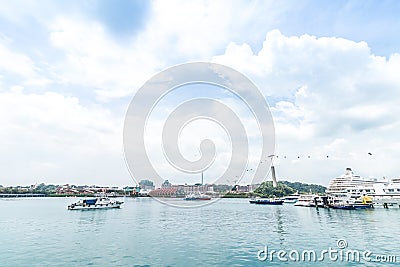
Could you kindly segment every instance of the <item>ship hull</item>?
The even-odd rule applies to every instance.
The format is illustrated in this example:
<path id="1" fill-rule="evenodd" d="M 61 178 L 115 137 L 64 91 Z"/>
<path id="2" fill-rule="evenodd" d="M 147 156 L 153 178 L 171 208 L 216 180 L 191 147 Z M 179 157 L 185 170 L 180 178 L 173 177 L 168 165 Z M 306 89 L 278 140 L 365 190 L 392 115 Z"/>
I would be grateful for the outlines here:
<path id="1" fill-rule="evenodd" d="M 193 197 L 187 197 L 185 198 L 184 199 L 184 200 L 189 201 L 204 200 L 211 200 L 211 198 L 209 197 L 203 197 L 199 198 Z"/>
<path id="2" fill-rule="evenodd" d="M 282 200 L 273 201 L 269 200 L 264 200 L 260 199 L 258 200 L 251 200 L 249 201 L 251 205 L 252 204 L 267 205 L 282 205 L 284 201 Z"/>
<path id="3" fill-rule="evenodd" d="M 107 209 L 120 208 L 121 206 L 121 204 L 110 204 L 108 205 L 100 205 L 82 206 L 71 206 L 73 205 L 68 206 L 68 210 L 86 210 L 103 209 Z"/>
<path id="4" fill-rule="evenodd" d="M 106 197 L 101 197 L 97 198 L 87 199 L 81 200 L 68 206 L 68 210 L 88 210 L 107 209 L 120 208 L 123 203 L 122 201 L 113 201 Z"/>

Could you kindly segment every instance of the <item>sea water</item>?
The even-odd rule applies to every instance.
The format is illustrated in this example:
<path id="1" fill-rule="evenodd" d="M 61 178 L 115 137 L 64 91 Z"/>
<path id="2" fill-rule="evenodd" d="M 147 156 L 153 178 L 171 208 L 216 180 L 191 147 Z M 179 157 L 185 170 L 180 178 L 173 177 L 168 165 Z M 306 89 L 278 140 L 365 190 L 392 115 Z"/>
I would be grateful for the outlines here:
<path id="1" fill-rule="evenodd" d="M 197 208 L 178 208 L 163 204 L 151 198 L 123 198 L 125 202 L 120 209 L 77 211 L 67 210 L 67 206 L 79 198 L 37 198 L 21 199 L 0 199 L 0 266 L 272 266 L 394 266 L 400 263 L 400 244 L 399 231 L 400 208 L 361 210 L 339 210 L 296 207 L 292 204 L 273 206 L 249 204 L 248 199 L 223 199 L 212 204 Z M 355 253 L 362 258 L 357 260 Z M 177 205 L 181 200 L 174 200 Z M 363 258 L 363 252 L 368 254 Z"/>

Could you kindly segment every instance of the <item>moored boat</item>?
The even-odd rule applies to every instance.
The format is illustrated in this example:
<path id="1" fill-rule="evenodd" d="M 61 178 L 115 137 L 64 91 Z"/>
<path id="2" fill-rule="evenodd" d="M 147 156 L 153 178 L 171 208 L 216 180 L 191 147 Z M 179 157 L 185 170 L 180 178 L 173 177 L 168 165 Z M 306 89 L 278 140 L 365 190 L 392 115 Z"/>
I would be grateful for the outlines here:
<path id="1" fill-rule="evenodd" d="M 347 200 L 348 199 L 354 200 L 364 196 L 370 196 L 372 203 L 375 207 L 383 206 L 381 207 L 388 208 L 389 206 L 400 207 L 400 178 L 393 178 L 389 179 L 384 177 L 380 180 L 372 178 L 363 178 L 354 174 L 351 168 L 347 168 L 344 175 L 331 180 L 327 189 L 326 192 L 330 197 Z M 364 208 L 365 204 L 359 207 Z"/>
<path id="2" fill-rule="evenodd" d="M 188 195 L 183 199 L 189 201 L 200 200 L 211 200 L 211 197 L 205 194 L 199 193 L 193 193 L 189 195 Z"/>
<path id="3" fill-rule="evenodd" d="M 342 175 L 331 180 L 326 191 L 327 194 L 334 197 L 346 197 L 348 196 L 348 192 L 352 192 L 357 186 L 364 185 L 371 185 L 375 183 L 376 183 L 376 179 L 370 179 L 372 178 L 367 179 L 362 177 L 358 175 L 355 175 L 351 168 L 346 168 L 345 173 Z"/>
<path id="4" fill-rule="evenodd" d="M 111 200 L 107 197 L 99 197 L 95 198 L 88 198 L 80 200 L 79 201 L 68 206 L 68 210 L 82 210 L 101 209 L 120 208 L 120 206 L 125 202 L 115 200 Z"/>
<path id="5" fill-rule="evenodd" d="M 293 204 L 297 202 L 300 196 L 301 195 L 295 194 L 287 196 L 286 196 L 282 198 L 284 202 L 284 203 Z"/>
<path id="6" fill-rule="evenodd" d="M 250 202 L 250 204 L 254 204 L 271 205 L 282 205 L 284 202 L 284 200 L 280 199 L 265 199 L 260 198 L 256 199 L 252 199 L 248 202 Z"/>
<path id="7" fill-rule="evenodd" d="M 318 198 L 318 195 L 310 194 L 306 195 L 300 195 L 298 201 L 294 204 L 295 206 L 308 207 L 314 207 L 316 206 L 315 201 L 316 198 Z"/>
<path id="8" fill-rule="evenodd" d="M 373 208 L 373 205 L 371 204 L 364 205 L 362 204 L 347 204 L 343 203 L 345 204 L 339 204 L 331 206 L 331 208 L 336 209 L 354 210 L 363 209 L 368 209 Z"/>
<path id="9" fill-rule="evenodd" d="M 350 210 L 365 209 L 374 208 L 372 200 L 372 198 L 368 196 L 363 196 L 363 197 L 356 199 L 351 199 L 351 198 L 346 200 L 344 199 L 332 199 L 331 198 L 329 207 L 330 207 L 334 209 L 343 209 Z"/>

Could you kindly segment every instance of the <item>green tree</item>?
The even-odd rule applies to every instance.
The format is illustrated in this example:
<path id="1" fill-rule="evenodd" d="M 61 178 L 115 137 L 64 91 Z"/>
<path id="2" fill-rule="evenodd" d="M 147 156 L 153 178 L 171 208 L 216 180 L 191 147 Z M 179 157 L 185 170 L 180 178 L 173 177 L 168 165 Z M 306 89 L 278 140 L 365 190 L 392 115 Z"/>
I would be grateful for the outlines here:
<path id="1" fill-rule="evenodd" d="M 268 182 L 264 182 L 253 192 L 256 194 L 265 197 L 281 197 L 295 193 L 297 191 L 294 189 L 289 187 L 281 182 L 278 182 L 277 187 L 273 187 L 272 181 L 266 181 Z"/>
<path id="2" fill-rule="evenodd" d="M 281 181 L 281 183 L 287 186 L 296 190 L 297 192 L 301 193 L 305 194 L 304 193 L 308 194 L 309 193 L 324 194 L 326 189 L 327 188 L 321 185 L 311 184 L 296 182 Z"/>

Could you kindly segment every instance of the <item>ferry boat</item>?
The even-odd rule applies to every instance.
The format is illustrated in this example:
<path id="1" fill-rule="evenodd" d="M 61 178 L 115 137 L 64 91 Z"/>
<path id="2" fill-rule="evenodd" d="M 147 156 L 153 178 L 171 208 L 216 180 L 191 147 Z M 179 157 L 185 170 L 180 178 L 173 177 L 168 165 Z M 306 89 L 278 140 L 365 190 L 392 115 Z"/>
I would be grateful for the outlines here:
<path id="1" fill-rule="evenodd" d="M 101 209 L 120 208 L 120 206 L 125 202 L 115 200 L 111 200 L 107 197 L 99 197 L 95 198 L 88 198 L 80 200 L 79 201 L 68 206 L 68 210 L 82 210 Z"/>
<path id="2" fill-rule="evenodd" d="M 314 200 L 320 196 L 313 194 L 308 194 L 306 195 L 300 195 L 297 202 L 294 204 L 295 206 L 308 207 L 315 207 L 316 205 L 315 203 L 317 202 Z"/>
<path id="3" fill-rule="evenodd" d="M 297 202 L 300 196 L 301 195 L 295 194 L 287 196 L 286 196 L 282 198 L 284 202 L 284 203 L 293 204 Z"/>
<path id="4" fill-rule="evenodd" d="M 211 197 L 205 194 L 201 193 L 200 193 L 196 192 L 198 193 L 193 193 L 188 195 L 183 199 L 189 201 L 200 200 L 211 200 Z"/>
<path id="5" fill-rule="evenodd" d="M 356 199 L 351 199 L 351 198 L 347 200 L 339 199 L 332 199 L 331 198 L 329 207 L 331 207 L 334 209 L 344 209 L 348 210 L 365 209 L 374 208 L 372 200 L 372 198 L 368 196 L 363 196 L 363 197 Z"/>
<path id="6" fill-rule="evenodd" d="M 248 202 L 250 202 L 250 204 L 254 204 L 271 205 L 282 205 L 284 202 L 284 200 L 280 199 L 271 199 L 255 198 L 257 199 L 252 199 Z"/>

